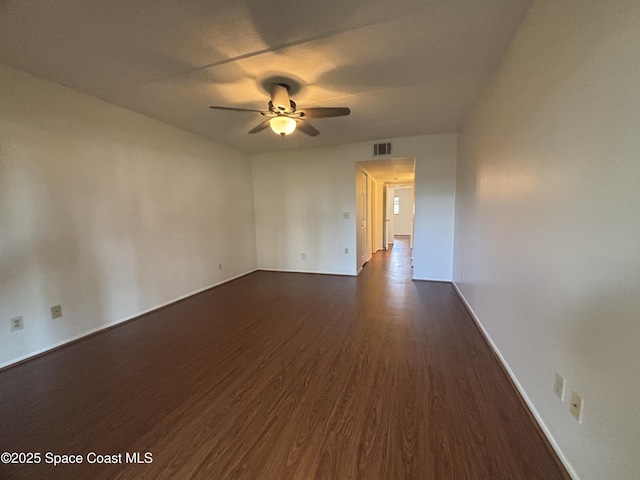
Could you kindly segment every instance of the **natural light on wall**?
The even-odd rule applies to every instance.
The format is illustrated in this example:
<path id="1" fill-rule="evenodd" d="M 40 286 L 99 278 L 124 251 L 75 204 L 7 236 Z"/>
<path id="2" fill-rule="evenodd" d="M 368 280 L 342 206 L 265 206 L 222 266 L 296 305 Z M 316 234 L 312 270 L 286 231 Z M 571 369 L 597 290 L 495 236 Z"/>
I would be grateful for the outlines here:
<path id="1" fill-rule="evenodd" d="M 497 167 L 487 167 L 482 168 L 478 179 L 479 193 L 479 197 L 484 200 L 495 200 L 514 199 L 528 195 L 535 191 L 538 183 L 535 175 L 521 168 L 508 170 L 507 168 L 501 170 Z"/>

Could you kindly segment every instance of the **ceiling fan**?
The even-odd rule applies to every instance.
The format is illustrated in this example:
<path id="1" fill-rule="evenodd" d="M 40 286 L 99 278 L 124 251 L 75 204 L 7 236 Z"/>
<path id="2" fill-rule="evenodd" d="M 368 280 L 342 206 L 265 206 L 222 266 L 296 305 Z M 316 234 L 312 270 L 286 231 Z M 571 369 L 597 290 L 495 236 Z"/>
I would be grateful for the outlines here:
<path id="1" fill-rule="evenodd" d="M 326 107 L 308 108 L 297 110 L 295 102 L 290 99 L 289 94 L 290 86 L 283 83 L 271 83 L 271 99 L 269 102 L 267 111 L 227 107 L 213 106 L 209 107 L 214 109 L 234 111 L 259 113 L 264 116 L 269 118 L 252 129 L 247 133 L 254 134 L 259 132 L 270 126 L 274 132 L 282 136 L 288 135 L 292 133 L 297 129 L 310 136 L 315 136 L 319 134 L 319 131 L 306 121 L 307 118 L 322 118 L 346 116 L 350 114 L 350 109 L 345 107 Z"/>

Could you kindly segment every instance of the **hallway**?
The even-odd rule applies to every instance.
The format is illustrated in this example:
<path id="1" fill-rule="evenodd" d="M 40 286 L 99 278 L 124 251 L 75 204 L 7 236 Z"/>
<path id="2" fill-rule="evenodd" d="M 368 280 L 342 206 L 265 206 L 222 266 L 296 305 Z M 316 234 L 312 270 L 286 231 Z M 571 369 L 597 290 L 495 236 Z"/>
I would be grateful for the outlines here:
<path id="1" fill-rule="evenodd" d="M 359 277 L 264 272 L 256 272 L 17 366 L 0 372 L 0 451 L 78 454 L 85 460 L 79 465 L 0 465 L 0 478 L 209 479 L 479 479 L 566 479 L 531 422 L 509 382 L 449 283 L 411 282 L 408 241 L 398 237 L 392 250 L 376 253 Z M 113 455 L 130 452 L 152 453 L 152 464 L 88 464 L 89 452 Z"/>

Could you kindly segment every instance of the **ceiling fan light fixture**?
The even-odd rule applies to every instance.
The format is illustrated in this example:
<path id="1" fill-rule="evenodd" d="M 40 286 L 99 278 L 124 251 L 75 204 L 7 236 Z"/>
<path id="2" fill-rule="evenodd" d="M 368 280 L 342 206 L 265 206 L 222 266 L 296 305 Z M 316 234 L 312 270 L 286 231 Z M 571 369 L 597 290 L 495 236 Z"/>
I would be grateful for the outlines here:
<path id="1" fill-rule="evenodd" d="M 256 134 L 270 127 L 277 134 L 283 137 L 291 134 L 297 129 L 303 134 L 313 137 L 317 136 L 320 132 L 310 124 L 305 119 L 340 117 L 350 115 L 350 109 L 346 107 L 316 107 L 308 108 L 298 111 L 295 102 L 289 98 L 289 85 L 278 83 L 271 83 L 271 99 L 268 103 L 268 111 L 251 109 L 217 106 L 209 106 L 213 109 L 231 111 L 257 113 L 267 118 L 248 132 L 250 134 Z"/>
<path id="2" fill-rule="evenodd" d="M 283 136 L 288 135 L 294 132 L 296 128 L 296 121 L 289 117 L 283 115 L 279 115 L 272 118 L 269 123 L 272 130 L 277 134 Z"/>

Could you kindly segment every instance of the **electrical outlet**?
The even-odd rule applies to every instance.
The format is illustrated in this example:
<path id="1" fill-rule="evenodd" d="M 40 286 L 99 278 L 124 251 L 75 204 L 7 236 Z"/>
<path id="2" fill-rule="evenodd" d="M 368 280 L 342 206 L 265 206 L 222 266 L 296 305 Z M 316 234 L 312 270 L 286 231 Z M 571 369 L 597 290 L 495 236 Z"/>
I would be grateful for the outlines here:
<path id="1" fill-rule="evenodd" d="M 350 216 L 349 212 L 342 212 L 342 219 L 346 219 L 345 220 L 350 218 Z"/>
<path id="2" fill-rule="evenodd" d="M 565 380 L 563 376 L 557 372 L 556 371 L 555 377 L 554 388 L 554 392 L 557 397 L 562 401 L 564 401 L 565 385 Z"/>
<path id="3" fill-rule="evenodd" d="M 219 263 L 219 270 L 222 270 L 222 263 Z"/>
<path id="4" fill-rule="evenodd" d="M 24 328 L 24 323 L 23 318 L 22 316 L 18 316 L 10 319 L 11 331 L 15 331 L 20 330 Z"/>
<path id="5" fill-rule="evenodd" d="M 344 251 L 345 254 L 348 254 L 349 253 L 349 249 L 347 248 L 345 248 Z"/>
<path id="6" fill-rule="evenodd" d="M 307 257 L 307 254 L 305 253 L 301 253 L 301 260 L 306 261 Z"/>
<path id="7" fill-rule="evenodd" d="M 573 390 L 570 401 L 569 411 L 580 424 L 581 424 L 583 407 L 584 403 L 582 398 Z"/>
<path id="8" fill-rule="evenodd" d="M 52 306 L 50 310 L 51 310 L 51 318 L 54 319 L 59 318 L 62 316 L 62 312 L 60 304 L 55 306 Z"/>

